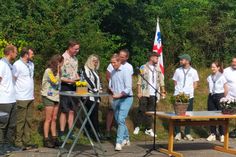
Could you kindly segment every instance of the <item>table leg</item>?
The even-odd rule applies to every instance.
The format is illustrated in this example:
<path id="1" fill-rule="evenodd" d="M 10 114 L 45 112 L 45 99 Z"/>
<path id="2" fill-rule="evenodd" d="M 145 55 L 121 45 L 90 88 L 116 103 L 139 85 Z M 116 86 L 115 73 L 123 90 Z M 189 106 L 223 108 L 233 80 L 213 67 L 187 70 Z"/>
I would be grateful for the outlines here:
<path id="1" fill-rule="evenodd" d="M 89 117 L 91 113 L 89 114 L 87 112 L 86 108 L 83 106 L 82 106 L 84 110 L 85 114 L 87 114 L 88 116 L 88 122 L 94 134 L 96 139 L 98 142 L 98 144 L 103 154 L 104 157 L 105 153 L 104 155 L 104 149 L 103 148 L 100 140 L 94 127 Z M 92 112 L 98 100 L 98 98 L 95 98 L 95 101 L 90 110 L 92 111 L 90 112 Z M 95 154 L 97 154 L 95 149 L 94 152 L 95 150 Z"/>
<path id="2" fill-rule="evenodd" d="M 95 153 L 96 154 L 97 154 L 94 144 L 90 136 L 89 135 L 88 130 L 87 132 L 86 126 L 84 129 L 87 136 L 90 142 L 91 146 L 92 146 Z M 79 120 L 81 124 L 83 123 L 82 119 L 83 118 L 79 117 Z"/>
<path id="3" fill-rule="evenodd" d="M 224 128 L 225 126 L 224 140 L 224 144 L 223 148 L 222 146 L 215 146 L 214 149 L 219 151 L 227 153 L 236 155 L 236 150 L 230 149 L 229 148 L 229 119 L 225 119 L 225 123 Z"/>
<path id="4" fill-rule="evenodd" d="M 89 116 L 91 113 L 94 107 L 95 106 L 92 106 L 90 111 L 88 112 L 90 113 L 84 112 L 86 118 L 85 118 L 83 123 L 82 124 L 80 129 L 71 147 L 67 156 L 68 157 L 70 156 L 74 148 L 77 143 L 81 133 L 82 133 L 83 128 L 84 129 L 87 122 L 89 118 Z M 83 110 L 85 109 L 86 110 L 82 101 L 80 99 L 80 104 Z"/>
<path id="5" fill-rule="evenodd" d="M 74 122 L 71 129 L 69 129 L 69 132 L 68 132 L 66 137 L 63 143 L 59 149 L 59 151 L 57 155 L 57 157 L 59 157 L 61 154 L 61 148 L 62 150 L 65 146 L 69 138 L 69 137 L 71 134 L 77 122 L 77 120 L 78 120 L 82 110 L 82 108 L 80 108 L 77 113 L 76 118 L 75 116 Z M 74 103 L 73 99 L 72 98 L 71 96 L 70 99 L 71 97 L 71 102 Z M 83 103 L 86 103 L 86 99 L 85 102 Z"/>
<path id="6" fill-rule="evenodd" d="M 162 152 L 170 156 L 181 157 L 182 157 L 184 156 L 180 153 L 175 152 L 173 151 L 174 139 L 174 124 L 173 120 L 169 120 L 169 130 L 168 145 L 168 150 L 163 148 L 160 148 L 160 152 Z"/>

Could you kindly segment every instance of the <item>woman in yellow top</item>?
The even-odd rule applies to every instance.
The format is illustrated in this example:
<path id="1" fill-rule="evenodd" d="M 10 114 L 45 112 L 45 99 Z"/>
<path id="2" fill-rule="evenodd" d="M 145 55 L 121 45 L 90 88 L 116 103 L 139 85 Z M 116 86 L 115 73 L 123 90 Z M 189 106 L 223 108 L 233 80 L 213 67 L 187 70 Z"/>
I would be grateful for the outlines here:
<path id="1" fill-rule="evenodd" d="M 58 140 L 56 130 L 56 121 L 58 112 L 59 102 L 59 94 L 61 71 L 61 67 L 63 64 L 64 58 L 60 55 L 54 55 L 50 60 L 47 68 L 44 73 L 42 81 L 42 88 L 41 90 L 42 100 L 45 107 L 45 111 L 44 132 L 44 146 L 49 148 L 53 148 L 57 146 L 60 146 L 60 142 Z M 49 139 L 49 130 L 51 130 L 51 133 L 52 139 Z"/>

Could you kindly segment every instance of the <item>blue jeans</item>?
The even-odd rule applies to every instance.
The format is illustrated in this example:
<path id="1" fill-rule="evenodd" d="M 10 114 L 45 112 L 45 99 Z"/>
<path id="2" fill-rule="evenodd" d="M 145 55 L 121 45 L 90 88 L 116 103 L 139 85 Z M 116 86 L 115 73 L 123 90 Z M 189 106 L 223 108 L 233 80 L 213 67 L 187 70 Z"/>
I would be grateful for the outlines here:
<path id="1" fill-rule="evenodd" d="M 128 115 L 128 113 L 132 105 L 133 101 L 133 97 L 128 97 L 126 98 L 118 99 L 114 99 L 113 102 L 112 107 L 114 111 L 115 120 L 116 120 L 118 126 L 117 133 L 116 143 L 122 144 L 123 140 L 129 140 L 129 133 L 128 129 L 126 125 L 126 119 Z"/>

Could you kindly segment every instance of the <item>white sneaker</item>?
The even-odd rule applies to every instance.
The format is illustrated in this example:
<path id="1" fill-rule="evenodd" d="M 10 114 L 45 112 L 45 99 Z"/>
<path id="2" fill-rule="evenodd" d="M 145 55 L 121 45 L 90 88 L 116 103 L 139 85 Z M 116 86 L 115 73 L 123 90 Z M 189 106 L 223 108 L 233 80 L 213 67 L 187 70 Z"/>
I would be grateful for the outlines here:
<path id="1" fill-rule="evenodd" d="M 157 137 L 156 133 L 155 135 L 152 129 L 147 130 L 146 128 L 145 133 L 145 134 L 149 136 L 154 137 L 154 136 Z"/>
<path id="2" fill-rule="evenodd" d="M 220 142 L 224 143 L 224 135 L 221 135 L 220 138 Z"/>
<path id="3" fill-rule="evenodd" d="M 191 141 L 195 140 L 194 139 L 189 133 L 188 135 L 186 135 L 185 139 Z"/>
<path id="4" fill-rule="evenodd" d="M 181 134 L 182 133 L 177 133 L 175 137 L 176 142 L 177 141 L 180 141 L 182 139 Z"/>
<path id="5" fill-rule="evenodd" d="M 122 145 L 118 143 L 117 143 L 115 147 L 115 151 L 121 151 L 122 149 Z"/>
<path id="6" fill-rule="evenodd" d="M 123 140 L 123 141 L 121 145 L 122 147 L 125 146 L 130 146 L 131 145 L 129 140 Z"/>
<path id="7" fill-rule="evenodd" d="M 133 132 L 134 135 L 138 135 L 140 130 L 140 128 L 139 127 L 135 127 L 134 131 Z"/>
<path id="8" fill-rule="evenodd" d="M 211 142 L 212 141 L 216 141 L 216 135 L 212 134 L 207 138 L 208 139 L 206 140 Z"/>

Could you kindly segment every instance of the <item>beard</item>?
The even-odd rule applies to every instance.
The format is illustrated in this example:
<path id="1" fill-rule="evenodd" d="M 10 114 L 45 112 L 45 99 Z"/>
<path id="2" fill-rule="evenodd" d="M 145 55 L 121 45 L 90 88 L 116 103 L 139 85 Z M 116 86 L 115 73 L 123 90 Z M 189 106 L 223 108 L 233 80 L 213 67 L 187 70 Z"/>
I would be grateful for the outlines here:
<path id="1" fill-rule="evenodd" d="M 236 65 L 233 65 L 231 66 L 233 70 L 236 70 Z"/>

